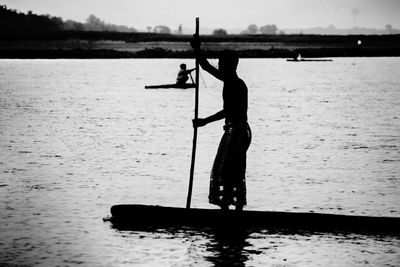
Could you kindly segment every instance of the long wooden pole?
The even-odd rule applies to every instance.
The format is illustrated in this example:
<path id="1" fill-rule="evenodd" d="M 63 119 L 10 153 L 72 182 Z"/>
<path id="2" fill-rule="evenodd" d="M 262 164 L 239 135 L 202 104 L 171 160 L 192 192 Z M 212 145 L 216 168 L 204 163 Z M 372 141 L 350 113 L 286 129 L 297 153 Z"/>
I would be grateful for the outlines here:
<path id="1" fill-rule="evenodd" d="M 197 127 L 194 127 L 193 142 L 192 149 L 191 164 L 190 173 L 189 184 L 186 208 L 190 210 L 192 192 L 195 162 L 196 149 L 197 139 Z M 196 57 L 195 62 L 195 69 L 196 67 L 195 73 L 196 71 L 195 83 L 196 87 L 195 88 L 195 101 L 194 118 L 197 119 L 198 117 L 199 92 L 199 63 Z M 196 17 L 196 30 L 195 32 L 196 38 L 199 37 L 199 17 Z"/>

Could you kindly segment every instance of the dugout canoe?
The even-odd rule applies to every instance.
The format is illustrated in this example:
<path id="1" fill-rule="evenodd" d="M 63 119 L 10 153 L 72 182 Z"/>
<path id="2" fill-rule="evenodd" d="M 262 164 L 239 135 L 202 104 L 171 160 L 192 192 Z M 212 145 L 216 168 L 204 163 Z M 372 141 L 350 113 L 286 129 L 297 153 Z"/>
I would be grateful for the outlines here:
<path id="1" fill-rule="evenodd" d="M 216 209 L 202 209 L 194 208 L 190 209 L 184 208 L 142 205 L 128 204 L 115 205 L 111 207 L 111 216 L 110 221 L 117 226 L 124 226 L 130 228 L 147 226 L 163 228 L 164 227 L 179 227 L 183 226 L 196 227 L 216 227 L 221 226 L 269 229 L 321 231 L 323 232 L 342 231 L 354 233 L 375 233 L 400 234 L 400 217 L 378 217 L 313 213 L 265 211 L 251 211 L 247 210 L 239 212 L 233 210 L 227 211 L 223 211 Z"/>
<path id="2" fill-rule="evenodd" d="M 163 85 L 153 85 L 145 86 L 145 89 L 182 89 L 195 88 L 195 84 L 165 84 Z"/>
<path id="3" fill-rule="evenodd" d="M 303 59 L 299 60 L 295 59 L 287 59 L 288 62 L 329 62 L 333 60 L 331 59 Z"/>

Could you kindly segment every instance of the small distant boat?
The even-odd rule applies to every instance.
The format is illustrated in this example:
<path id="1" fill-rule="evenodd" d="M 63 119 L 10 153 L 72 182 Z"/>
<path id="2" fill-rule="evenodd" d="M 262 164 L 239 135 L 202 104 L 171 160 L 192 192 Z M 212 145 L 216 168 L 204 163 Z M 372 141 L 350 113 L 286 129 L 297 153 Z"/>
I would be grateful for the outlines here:
<path id="1" fill-rule="evenodd" d="M 172 207 L 154 206 L 130 204 L 115 205 L 111 207 L 111 212 L 112 216 L 109 220 L 117 227 L 132 229 L 143 227 L 153 227 L 157 228 L 170 227 L 180 227 L 184 226 L 195 227 L 236 227 L 270 229 L 320 231 L 327 232 L 344 231 L 354 233 L 385 233 L 398 235 L 400 232 L 400 217 L 378 217 L 313 213 L 265 211 L 238 211 L 232 210 L 226 211 L 222 211 L 218 209 L 204 209 L 192 208 L 194 209 Z"/>
<path id="2" fill-rule="evenodd" d="M 153 85 L 145 86 L 145 89 L 178 89 L 182 89 L 195 88 L 196 86 L 196 85 L 192 83 L 189 83 L 185 84 L 171 84 L 157 85 Z"/>
<path id="3" fill-rule="evenodd" d="M 303 59 L 300 53 L 299 53 L 297 57 L 295 57 L 292 59 L 287 59 L 287 61 L 292 62 L 320 62 L 333 61 L 330 59 Z"/>
<path id="4" fill-rule="evenodd" d="M 331 59 L 303 59 L 297 60 L 299 59 L 287 59 L 288 62 L 325 62 L 334 61 Z"/>

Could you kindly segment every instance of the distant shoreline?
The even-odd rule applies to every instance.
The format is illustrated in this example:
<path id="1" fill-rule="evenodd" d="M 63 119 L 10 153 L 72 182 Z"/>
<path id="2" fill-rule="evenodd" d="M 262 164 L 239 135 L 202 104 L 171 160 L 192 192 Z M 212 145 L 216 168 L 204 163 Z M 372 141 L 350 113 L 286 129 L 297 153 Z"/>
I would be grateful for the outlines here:
<path id="1" fill-rule="evenodd" d="M 0 37 L 0 58 L 24 58 L 28 59 L 35 58 L 53 59 L 62 58 L 92 59 L 97 58 L 193 58 L 194 54 L 188 43 L 192 36 L 182 35 L 142 34 L 137 33 L 127 34 L 108 32 L 104 33 L 94 32 L 65 32 L 52 35 L 20 38 L 10 38 Z M 212 58 L 217 56 L 218 51 L 225 49 L 236 50 L 241 58 L 294 58 L 300 53 L 303 58 L 338 57 L 400 57 L 400 35 L 361 35 L 357 36 L 299 35 L 228 35 L 226 36 L 202 36 L 203 48 L 206 52 L 206 56 Z"/>
<path id="2" fill-rule="evenodd" d="M 100 49 L 10 49 L 6 50 L 0 50 L 0 59 L 113 59 L 136 58 L 179 58 L 183 59 L 194 58 L 193 52 L 189 50 L 181 51 L 176 51 L 161 49 L 147 49 L 134 52 Z M 298 49 L 295 54 L 292 50 L 284 49 L 254 50 L 237 50 L 240 58 L 294 58 L 299 52 L 303 58 L 316 58 L 339 57 L 400 57 L 400 49 L 387 49 L 383 50 L 365 49 L 349 49 L 333 48 L 327 49 L 323 48 L 317 49 L 307 49 Z M 218 58 L 218 51 L 205 51 L 206 56 L 210 58 Z"/>

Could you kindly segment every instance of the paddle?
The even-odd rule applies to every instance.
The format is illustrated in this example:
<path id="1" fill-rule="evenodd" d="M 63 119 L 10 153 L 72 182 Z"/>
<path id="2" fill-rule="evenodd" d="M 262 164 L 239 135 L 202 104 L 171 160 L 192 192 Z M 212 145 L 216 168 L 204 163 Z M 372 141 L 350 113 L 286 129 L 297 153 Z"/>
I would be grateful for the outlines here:
<path id="1" fill-rule="evenodd" d="M 195 82 L 190 72 L 189 74 L 192 84 L 195 84 Z"/>
<path id="2" fill-rule="evenodd" d="M 186 207 L 188 209 L 190 209 L 191 200 L 193 184 L 194 169 L 195 163 L 196 146 L 197 140 L 197 127 L 194 127 L 193 140 L 192 151 L 191 162 L 190 173 L 189 184 L 187 200 Z M 195 85 L 195 104 L 194 115 L 194 119 L 198 119 L 199 88 L 199 63 L 196 57 L 195 61 L 196 75 L 195 80 L 196 78 Z M 196 17 L 196 27 L 195 34 L 197 38 L 199 35 L 199 17 Z"/>

